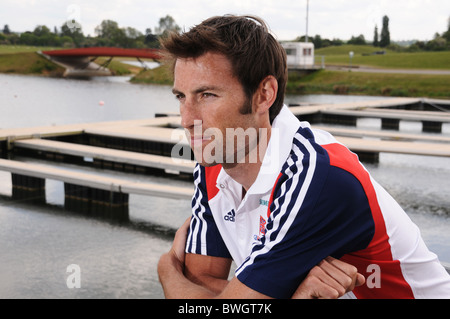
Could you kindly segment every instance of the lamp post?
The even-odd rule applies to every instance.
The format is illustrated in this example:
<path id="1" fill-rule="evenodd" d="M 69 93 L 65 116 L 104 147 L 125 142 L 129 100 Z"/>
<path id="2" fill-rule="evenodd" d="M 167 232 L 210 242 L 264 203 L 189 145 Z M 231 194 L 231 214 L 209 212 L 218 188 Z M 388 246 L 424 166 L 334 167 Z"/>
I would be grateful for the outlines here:
<path id="1" fill-rule="evenodd" d="M 352 59 L 354 55 L 354 53 L 355 52 L 351 51 L 349 53 L 349 71 L 351 70 L 352 64 Z"/>
<path id="2" fill-rule="evenodd" d="M 306 17 L 306 28 L 305 43 L 309 42 L 308 41 L 308 24 L 309 8 L 309 0 L 307 0 L 307 4 Z"/>

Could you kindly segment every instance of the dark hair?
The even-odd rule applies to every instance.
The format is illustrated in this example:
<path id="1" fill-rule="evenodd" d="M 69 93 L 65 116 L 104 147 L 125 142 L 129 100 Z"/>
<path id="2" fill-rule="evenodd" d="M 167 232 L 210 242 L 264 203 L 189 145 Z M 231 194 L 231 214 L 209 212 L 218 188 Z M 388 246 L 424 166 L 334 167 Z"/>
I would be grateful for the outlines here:
<path id="1" fill-rule="evenodd" d="M 264 78 L 270 75 L 274 76 L 278 82 L 278 90 L 276 99 L 269 111 L 271 123 L 279 113 L 283 104 L 287 78 L 287 67 L 285 50 L 270 33 L 267 26 L 263 20 L 254 16 L 242 16 L 227 15 L 209 18 L 185 33 L 171 33 L 167 38 L 161 39 L 162 47 L 174 61 L 178 58 L 196 58 L 208 52 L 217 52 L 226 56 L 231 62 L 234 74 L 243 86 L 246 95 L 250 100 Z M 243 110 L 243 113 L 251 113 L 251 103 L 249 110 Z"/>

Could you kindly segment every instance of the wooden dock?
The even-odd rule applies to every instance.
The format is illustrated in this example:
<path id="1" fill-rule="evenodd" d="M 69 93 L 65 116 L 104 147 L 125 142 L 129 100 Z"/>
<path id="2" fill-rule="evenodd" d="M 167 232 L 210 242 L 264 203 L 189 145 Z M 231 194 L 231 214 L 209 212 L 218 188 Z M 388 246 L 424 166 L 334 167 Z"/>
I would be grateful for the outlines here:
<path id="1" fill-rule="evenodd" d="M 117 220 L 128 220 L 128 194 L 137 194 L 175 199 L 192 199 L 193 187 L 178 187 L 159 184 L 134 182 L 125 179 L 106 177 L 95 174 L 52 167 L 45 165 L 36 164 L 4 159 L 0 159 L 0 170 L 11 172 L 13 188 L 12 193 L 12 199 L 32 202 L 41 204 L 45 204 L 45 180 L 49 179 L 64 182 L 65 196 L 64 206 L 68 210 L 91 216 L 100 217 Z"/>
<path id="2" fill-rule="evenodd" d="M 376 118 L 381 119 L 382 127 L 384 129 L 398 130 L 400 121 L 413 121 L 422 123 L 424 132 L 434 132 L 439 133 L 441 132 L 443 123 L 450 123 L 450 113 L 445 114 L 440 114 L 436 112 L 415 111 L 397 110 L 368 108 L 364 110 L 344 110 L 340 109 L 332 110 L 326 110 L 322 111 L 323 119 L 324 122 L 330 123 L 340 120 L 340 122 L 348 121 L 356 124 L 355 120 L 358 118 Z"/>
<path id="3" fill-rule="evenodd" d="M 339 127 L 327 125 L 319 125 L 313 125 L 314 128 L 323 130 L 328 132 L 336 136 L 350 137 L 363 138 L 371 138 L 383 140 L 406 141 L 424 141 L 432 143 L 450 143 L 450 136 L 424 134 L 407 133 L 392 131 L 386 131 L 363 129 Z"/>
<path id="4" fill-rule="evenodd" d="M 128 178 L 107 177 L 87 171 L 82 167 L 89 166 L 104 170 L 123 171 L 137 177 L 137 174 L 147 174 L 192 179 L 192 174 L 195 164 L 192 160 L 180 159 L 169 156 L 163 156 L 161 149 L 168 149 L 167 145 L 182 142 L 180 129 L 178 129 L 179 140 L 175 141 L 161 132 L 168 133 L 174 131 L 166 127 L 175 119 L 168 117 L 158 117 L 152 119 L 42 127 L 0 130 L 0 171 L 11 172 L 12 186 L 12 199 L 42 204 L 46 203 L 45 180 L 63 181 L 65 194 L 64 207 L 68 210 L 87 215 L 125 221 L 128 217 L 128 206 L 129 194 L 163 197 L 178 200 L 191 200 L 193 193 L 193 186 L 179 187 L 136 181 L 132 181 Z M 150 132 L 142 132 L 146 137 L 140 143 L 132 137 L 123 134 L 124 139 L 111 138 L 114 142 L 103 140 L 111 137 L 95 135 L 95 130 L 103 129 L 107 132 L 115 129 L 124 132 L 137 132 L 148 128 Z M 40 164 L 8 159 L 12 157 L 44 159 L 48 164 Z M 79 164 L 77 170 L 54 167 L 53 162 Z M 139 144 L 138 149 L 132 146 Z M 131 148 L 136 151 L 127 150 Z M 92 134 L 87 132 L 92 130 Z"/>
<path id="5" fill-rule="evenodd" d="M 422 122 L 423 132 L 441 133 L 443 123 L 450 123 L 450 112 L 441 112 L 420 110 L 420 111 L 401 109 L 397 108 L 415 105 L 432 105 L 440 103 L 448 107 L 449 105 L 448 101 L 441 101 L 428 99 L 406 98 L 400 98 L 398 99 L 375 100 L 363 102 L 356 102 L 340 104 L 334 104 L 318 105 L 302 107 L 295 107 L 291 108 L 294 114 L 300 118 L 313 122 L 336 124 L 355 126 L 358 118 L 376 118 L 381 119 L 381 129 L 399 130 L 399 125 L 400 121 L 409 121 Z"/>
<path id="6" fill-rule="evenodd" d="M 187 173 L 191 175 L 195 164 L 193 161 L 182 161 L 171 157 L 148 154 L 111 149 L 56 141 L 44 139 L 24 139 L 13 142 L 15 147 L 25 149 L 49 153 L 76 156 L 81 157 L 86 161 L 106 161 L 114 163 L 119 163 L 123 165 L 136 166 L 158 169 L 169 172 Z"/>
<path id="7" fill-rule="evenodd" d="M 121 219 L 126 219 L 128 215 L 128 194 L 136 194 L 163 197 L 174 199 L 188 199 L 192 197 L 193 187 L 176 187 L 150 183 L 139 182 L 137 177 L 142 174 L 164 176 L 171 178 L 192 179 L 192 172 L 195 164 L 181 125 L 180 117 L 170 115 L 149 119 L 17 129 L 0 130 L 0 170 L 10 172 L 12 177 L 13 199 L 35 201 L 39 203 L 45 203 L 45 179 L 62 181 L 65 186 L 65 205 L 67 209 L 92 215 L 111 216 Z M 450 116 L 448 112 L 435 112 L 413 109 L 393 109 L 397 107 L 405 108 L 424 103 L 422 99 L 400 98 L 365 101 L 341 104 L 314 105 L 290 107 L 294 114 L 301 120 L 309 120 L 314 128 L 326 130 L 334 135 L 341 142 L 359 155 L 361 160 L 376 162 L 382 152 L 445 157 L 450 157 L 450 137 L 435 130 L 431 133 L 416 134 L 401 132 L 396 128 L 382 126 L 380 130 L 364 130 L 354 127 L 332 126 L 332 122 L 342 124 L 342 117 L 347 124 L 353 125 L 357 118 L 366 117 L 394 120 L 403 120 L 434 123 L 439 123 L 439 131 L 444 123 L 450 123 Z M 112 178 L 84 169 L 91 166 L 97 170 L 107 170 L 122 171 L 129 174 L 130 178 Z M 76 164 L 77 169 L 54 168 L 54 162 Z M 44 160 L 46 165 L 33 163 L 34 159 Z M 441 102 L 450 106 L 447 100 Z"/>
<path id="8" fill-rule="evenodd" d="M 22 162 L 11 160 L 0 159 L 0 170 L 7 171 L 19 175 L 42 179 L 50 179 L 76 185 L 108 191 L 115 193 L 136 194 L 169 198 L 176 199 L 191 199 L 193 194 L 193 188 L 189 187 L 177 187 L 151 183 L 135 182 L 125 179 L 106 177 L 96 174 L 57 168 L 46 165 Z"/>

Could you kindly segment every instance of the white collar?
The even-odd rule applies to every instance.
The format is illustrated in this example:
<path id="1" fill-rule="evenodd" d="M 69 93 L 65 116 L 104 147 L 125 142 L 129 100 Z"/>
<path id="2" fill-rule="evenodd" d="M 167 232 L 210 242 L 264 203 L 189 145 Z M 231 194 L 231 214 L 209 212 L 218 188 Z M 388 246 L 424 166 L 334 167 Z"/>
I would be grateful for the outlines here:
<path id="1" fill-rule="evenodd" d="M 261 168 L 255 181 L 246 194 L 264 194 L 272 189 L 282 167 L 289 155 L 292 147 L 292 141 L 300 126 L 300 122 L 285 104 L 284 105 L 272 124 L 271 135 Z M 219 188 L 221 184 L 230 185 L 230 183 L 238 184 L 233 189 L 242 189 L 242 186 L 232 179 L 223 168 L 217 178 L 217 185 Z"/>

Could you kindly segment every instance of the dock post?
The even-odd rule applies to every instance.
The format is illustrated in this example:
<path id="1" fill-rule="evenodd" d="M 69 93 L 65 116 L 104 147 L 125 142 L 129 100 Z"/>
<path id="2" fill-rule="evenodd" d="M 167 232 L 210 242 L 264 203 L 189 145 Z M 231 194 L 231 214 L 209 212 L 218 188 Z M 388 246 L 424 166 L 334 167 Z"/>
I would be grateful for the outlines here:
<path id="1" fill-rule="evenodd" d="M 335 114 L 323 113 L 322 116 L 322 122 L 326 124 L 336 124 L 350 126 L 357 126 L 357 117 L 355 116 L 347 115 Z"/>
<path id="2" fill-rule="evenodd" d="M 0 141 L 0 158 L 7 158 L 7 142 L 5 141 Z"/>
<path id="3" fill-rule="evenodd" d="M 119 221 L 126 221 L 129 217 L 129 195 L 127 194 L 111 191 L 98 189 L 65 183 L 65 202 L 64 206 L 67 210 L 87 216 L 102 218 Z"/>
<path id="4" fill-rule="evenodd" d="M 319 124 L 323 122 L 323 116 L 322 112 L 314 112 L 316 113 L 306 114 L 296 115 L 297 119 L 299 119 L 299 121 L 306 121 L 310 123 L 311 124 Z"/>
<path id="5" fill-rule="evenodd" d="M 399 125 L 400 121 L 399 119 L 383 118 L 381 120 L 381 125 L 382 129 L 395 130 L 399 131 Z"/>
<path id="6" fill-rule="evenodd" d="M 423 121 L 422 122 L 422 130 L 423 132 L 436 133 L 441 133 L 442 131 L 442 124 L 441 122 Z"/>
<path id="7" fill-rule="evenodd" d="M 369 152 L 360 151 L 356 152 L 360 161 L 366 163 L 372 164 L 376 164 L 379 163 L 379 153 L 377 152 Z"/>
<path id="8" fill-rule="evenodd" d="M 124 221 L 128 220 L 129 216 L 129 195 L 127 194 L 111 191 L 91 188 L 90 209 L 91 215 L 96 217 L 119 221 Z"/>
<path id="9" fill-rule="evenodd" d="M 89 188 L 84 186 L 76 185 L 68 183 L 64 183 L 65 197 L 64 206 L 67 210 L 85 215 L 90 215 L 89 204 Z"/>
<path id="10" fill-rule="evenodd" d="M 24 200 L 29 201 L 34 204 L 45 204 L 46 200 L 45 179 L 32 177 L 13 173 L 11 174 L 12 180 L 12 198 L 15 200 Z"/>

